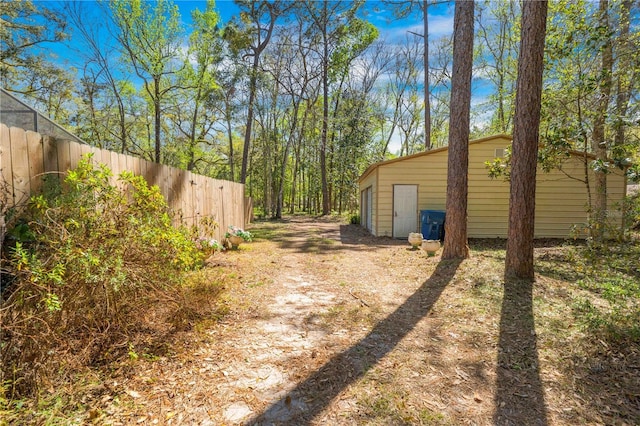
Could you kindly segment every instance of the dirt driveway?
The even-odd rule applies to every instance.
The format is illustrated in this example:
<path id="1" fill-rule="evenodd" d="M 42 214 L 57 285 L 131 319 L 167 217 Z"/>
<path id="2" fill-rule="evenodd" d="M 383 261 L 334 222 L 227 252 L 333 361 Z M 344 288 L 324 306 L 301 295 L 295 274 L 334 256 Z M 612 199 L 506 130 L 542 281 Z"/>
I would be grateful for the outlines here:
<path id="1" fill-rule="evenodd" d="M 501 319 L 500 299 L 484 288 L 501 286 L 501 259 L 481 254 L 465 262 L 441 262 L 439 256 L 428 258 L 424 252 L 411 250 L 406 242 L 370 237 L 360 227 L 327 221 L 294 218 L 283 222 L 254 224 L 251 229 L 258 237 L 255 242 L 213 257 L 211 267 L 239 282 L 226 296 L 231 312 L 212 327 L 192 333 L 175 352 L 152 360 L 141 360 L 138 368 L 113 386 L 127 390 L 119 401 L 107 401 L 106 421 L 128 424 L 292 424 L 342 425 L 349 424 L 571 424 L 579 414 L 578 402 L 564 401 L 561 407 L 545 406 L 543 388 L 553 387 L 553 377 L 547 377 L 543 385 L 544 368 L 538 367 L 534 325 Z"/>

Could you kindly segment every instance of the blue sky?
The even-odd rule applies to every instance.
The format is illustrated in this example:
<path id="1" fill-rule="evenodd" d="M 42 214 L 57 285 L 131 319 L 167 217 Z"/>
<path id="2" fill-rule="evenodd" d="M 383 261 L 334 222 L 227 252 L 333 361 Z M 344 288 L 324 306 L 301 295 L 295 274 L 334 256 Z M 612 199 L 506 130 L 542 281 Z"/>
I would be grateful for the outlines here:
<path id="1" fill-rule="evenodd" d="M 382 37 L 390 41 L 402 39 L 408 31 L 422 33 L 422 20 L 421 13 L 417 12 L 403 21 L 390 19 L 394 16 L 390 8 L 381 1 L 369 1 L 365 2 L 364 17 L 378 27 Z M 430 36 L 435 38 L 452 33 L 453 29 L 453 3 L 446 3 L 429 7 Z M 190 23 L 190 12 L 196 8 L 204 9 L 205 5 L 205 0 L 179 0 L 175 2 L 179 7 L 185 23 Z M 216 7 L 223 22 L 227 22 L 233 16 L 237 14 L 238 9 L 232 0 L 217 0 Z"/>
<path id="2" fill-rule="evenodd" d="M 367 1 L 360 16 L 372 23 L 380 30 L 380 38 L 384 40 L 389 44 L 397 44 L 405 42 L 410 33 L 423 34 L 422 11 L 416 10 L 403 20 L 395 19 L 390 6 L 381 1 Z M 431 43 L 442 36 L 450 36 L 453 30 L 453 1 L 429 7 L 429 37 Z M 83 65 L 82 50 L 78 41 L 80 37 L 72 36 L 65 46 L 61 44 L 47 46 L 47 53 L 54 55 L 61 62 L 65 62 L 67 66 L 74 66 L 80 69 Z M 81 0 L 82 6 L 88 14 L 87 19 L 97 23 L 93 26 L 97 31 L 101 31 L 101 38 L 106 46 L 112 43 L 102 24 L 104 20 L 101 16 L 101 9 L 95 0 Z M 206 0 L 174 0 L 179 8 L 182 19 L 185 25 L 185 32 L 189 34 L 191 22 L 191 12 L 197 8 L 203 10 L 206 6 Z M 221 18 L 222 23 L 226 23 L 238 13 L 238 8 L 232 0 L 217 0 L 216 8 Z M 481 80 L 475 78 L 472 103 L 476 104 L 484 102 L 491 88 L 486 86 Z M 47 7 L 52 7 L 56 5 L 63 9 L 65 1 L 37 1 L 33 3 L 46 3 Z M 391 147 L 393 151 L 400 145 L 395 140 Z"/>
<path id="3" fill-rule="evenodd" d="M 401 43 L 410 32 L 423 34 L 422 13 L 417 10 L 410 16 L 402 20 L 393 19 L 393 14 L 389 6 L 380 1 L 366 1 L 362 17 L 374 24 L 380 30 L 380 37 L 390 43 Z M 429 36 L 432 41 L 444 35 L 450 35 L 453 30 L 453 2 L 433 6 L 429 7 Z M 67 59 L 74 63 L 77 59 L 78 37 L 72 36 L 64 46 L 59 44 L 46 46 L 49 53 L 53 53 L 63 60 Z M 191 21 L 191 12 L 197 8 L 203 10 L 206 6 L 206 0 L 174 0 L 179 8 L 182 19 L 188 32 Z M 232 0 L 218 0 L 215 5 L 223 23 L 227 22 L 238 13 L 238 8 Z M 94 20 L 99 27 L 103 21 L 100 8 L 95 0 L 81 0 L 82 6 L 89 15 L 87 19 Z M 35 0 L 36 4 L 40 3 L 51 8 L 57 6 L 61 11 L 67 2 L 63 0 L 59 1 L 45 0 Z"/>

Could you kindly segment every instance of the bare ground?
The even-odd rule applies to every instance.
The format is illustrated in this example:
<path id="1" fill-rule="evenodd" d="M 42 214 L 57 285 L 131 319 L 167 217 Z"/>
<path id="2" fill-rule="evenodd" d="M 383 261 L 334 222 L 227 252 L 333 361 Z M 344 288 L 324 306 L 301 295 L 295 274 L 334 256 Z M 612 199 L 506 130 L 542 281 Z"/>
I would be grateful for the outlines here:
<path id="1" fill-rule="evenodd" d="M 258 223 L 252 229 L 259 237 L 255 242 L 210 258 L 211 273 L 231 283 L 224 298 L 231 312 L 216 323 L 198 326 L 173 338 L 168 351 L 160 356 L 143 356 L 114 370 L 109 381 L 87 391 L 85 420 L 101 424 L 140 424 L 209 425 L 254 424 L 329 425 L 448 424 L 501 425 L 640 424 L 640 358 L 637 351 L 614 351 L 603 342 L 601 347 L 585 348 L 582 334 L 572 321 L 569 307 L 576 290 L 556 271 L 563 262 L 562 251 L 553 245 L 537 247 L 538 278 L 534 286 L 502 282 L 504 254 L 500 247 L 472 246 L 472 257 L 462 262 L 445 262 L 410 249 L 406 242 L 368 236 L 360 227 L 329 221 L 295 218 L 277 223 Z"/>

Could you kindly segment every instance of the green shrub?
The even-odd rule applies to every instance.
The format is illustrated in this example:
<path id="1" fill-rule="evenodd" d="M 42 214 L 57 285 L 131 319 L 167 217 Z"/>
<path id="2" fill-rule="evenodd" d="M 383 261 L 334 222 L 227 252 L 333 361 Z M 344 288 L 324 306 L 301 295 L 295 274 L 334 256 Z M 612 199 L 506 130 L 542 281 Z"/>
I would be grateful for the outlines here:
<path id="1" fill-rule="evenodd" d="M 640 193 L 637 193 L 628 195 L 624 201 L 624 208 L 623 210 L 625 214 L 625 223 L 629 228 L 634 229 L 640 229 Z"/>
<path id="2" fill-rule="evenodd" d="M 593 304 L 587 298 L 580 298 L 573 304 L 573 311 L 583 327 L 592 336 L 610 343 L 619 344 L 640 344 L 640 308 L 636 305 L 630 304 L 614 303 L 607 307 L 599 307 Z"/>
<path id="3" fill-rule="evenodd" d="M 577 249 L 574 268 L 585 271 L 585 276 L 576 283 L 587 292 L 588 296 L 579 298 L 574 305 L 574 314 L 585 330 L 595 337 L 612 343 L 625 344 L 640 344 L 640 282 L 638 278 L 640 274 L 640 241 L 632 237 L 624 241 L 615 241 L 607 240 L 600 246 L 586 245 Z"/>
<path id="4" fill-rule="evenodd" d="M 203 257 L 186 229 L 173 227 L 167 204 L 157 187 L 149 187 L 143 178 L 127 172 L 120 174 L 117 186 L 110 183 L 111 173 L 104 165 L 94 166 L 84 157 L 74 170 L 69 171 L 63 183 L 31 198 L 27 212 L 15 235 L 26 235 L 30 238 L 16 238 L 6 263 L 15 280 L 4 294 L 0 318 L 4 331 L 0 345 L 3 375 L 11 379 L 14 389 L 22 393 L 32 392 L 55 363 L 59 368 L 65 363 L 90 364 L 103 360 L 116 347 L 124 347 L 132 332 L 139 328 L 147 310 L 158 300 L 174 303 L 181 274 L 200 266 Z"/>

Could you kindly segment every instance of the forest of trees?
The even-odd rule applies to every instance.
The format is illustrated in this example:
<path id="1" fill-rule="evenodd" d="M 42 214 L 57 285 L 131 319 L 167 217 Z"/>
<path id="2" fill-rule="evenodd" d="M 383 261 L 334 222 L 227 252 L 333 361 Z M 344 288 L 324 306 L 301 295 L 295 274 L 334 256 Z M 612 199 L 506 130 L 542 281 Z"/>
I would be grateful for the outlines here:
<path id="1" fill-rule="evenodd" d="M 95 2 L 2 2 L 0 73 L 3 86 L 89 143 L 218 178 L 244 182 L 260 213 L 270 218 L 302 210 L 311 214 L 356 211 L 358 196 L 357 178 L 370 164 L 398 155 L 406 155 L 447 145 L 454 35 L 428 39 L 428 66 L 425 74 L 425 37 L 408 31 L 404 43 L 388 42 L 380 37 L 380 30 L 367 20 L 365 1 L 235 1 L 239 14 L 223 23 L 213 1 L 201 2 L 186 26 L 175 1 L 114 0 Z M 599 175 L 595 182 L 584 182 L 600 189 L 609 169 L 634 156 L 637 164 L 640 141 L 640 2 L 629 0 L 559 0 L 548 5 L 538 160 L 546 167 L 556 167 L 570 149 L 596 154 L 597 160 L 584 163 Z M 474 12 L 473 80 L 489 88 L 489 96 L 472 104 L 470 138 L 499 133 L 512 133 L 521 14 L 519 1 L 477 1 Z M 377 1 L 375 7 L 387 9 L 391 20 L 412 14 L 422 20 L 424 12 L 454 5 L 430 1 Z M 80 50 L 71 63 L 54 60 L 47 52 L 63 42 Z M 596 216 L 603 207 L 598 190 L 591 206 Z M 429 143 L 425 140 L 425 116 L 430 120 Z M 500 163 L 493 171 L 506 169 Z M 393 142 L 400 150 L 391 152 Z"/>

